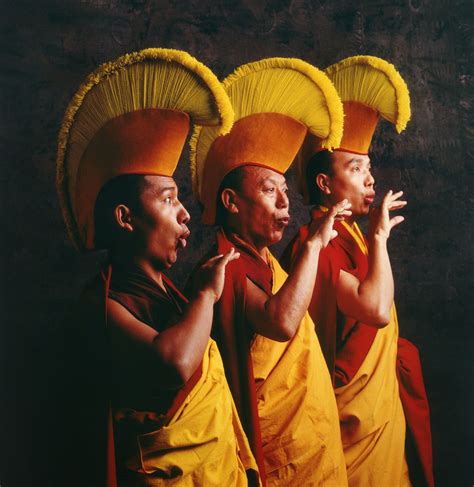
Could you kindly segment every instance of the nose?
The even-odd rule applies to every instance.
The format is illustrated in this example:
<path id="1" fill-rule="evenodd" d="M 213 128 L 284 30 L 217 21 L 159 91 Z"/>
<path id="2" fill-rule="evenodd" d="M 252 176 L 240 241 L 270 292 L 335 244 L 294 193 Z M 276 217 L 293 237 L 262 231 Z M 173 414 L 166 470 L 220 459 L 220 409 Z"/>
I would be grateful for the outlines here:
<path id="1" fill-rule="evenodd" d="M 289 204 L 289 199 L 286 191 L 280 190 L 278 190 L 277 206 L 279 209 L 284 208 L 288 208 Z"/>
<path id="2" fill-rule="evenodd" d="M 375 183 L 375 180 L 370 170 L 368 170 L 366 176 L 366 186 L 373 187 Z"/>
<path id="3" fill-rule="evenodd" d="M 190 216 L 188 212 L 181 202 L 180 203 L 180 207 L 178 211 L 178 220 L 180 224 L 187 224 L 190 220 Z"/>

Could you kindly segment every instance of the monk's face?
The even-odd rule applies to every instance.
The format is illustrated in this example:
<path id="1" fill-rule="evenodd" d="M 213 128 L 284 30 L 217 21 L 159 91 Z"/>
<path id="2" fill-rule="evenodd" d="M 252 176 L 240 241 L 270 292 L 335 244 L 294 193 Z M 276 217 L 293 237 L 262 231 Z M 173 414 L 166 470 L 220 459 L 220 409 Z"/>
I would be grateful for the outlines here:
<path id="1" fill-rule="evenodd" d="M 327 191 L 326 195 L 329 199 L 330 204 L 333 205 L 344 199 L 348 199 L 352 206 L 351 208 L 353 216 L 361 216 L 367 214 L 375 196 L 374 185 L 374 179 L 371 173 L 371 165 L 370 158 L 366 155 L 359 155 L 341 151 L 335 151 L 331 153 L 331 161 L 332 175 L 327 176 Z"/>
<path id="2" fill-rule="evenodd" d="M 190 218 L 187 211 L 178 199 L 178 189 L 173 179 L 169 177 L 149 175 L 145 177 L 146 185 L 140 196 L 140 207 L 133 217 L 135 237 L 142 257 L 152 262 L 156 268 L 163 269 L 169 268 L 176 262 L 178 250 L 186 246 L 186 240 L 190 232 L 186 225 Z"/>
<path id="3" fill-rule="evenodd" d="M 270 169 L 253 166 L 246 166 L 240 189 L 237 193 L 235 202 L 238 210 L 236 216 L 239 222 L 239 230 L 243 238 L 258 249 L 262 248 L 280 241 L 289 222 L 289 202 L 287 194 L 288 188 L 284 176 Z"/>

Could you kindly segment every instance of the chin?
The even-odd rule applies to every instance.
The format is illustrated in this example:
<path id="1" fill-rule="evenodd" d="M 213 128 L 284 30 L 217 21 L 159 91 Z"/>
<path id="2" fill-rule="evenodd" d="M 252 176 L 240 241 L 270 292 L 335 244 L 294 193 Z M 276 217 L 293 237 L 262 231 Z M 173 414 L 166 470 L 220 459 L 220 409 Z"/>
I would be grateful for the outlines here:
<path id="1" fill-rule="evenodd" d="M 283 237 L 283 230 L 279 230 L 274 232 L 273 233 L 269 239 L 268 247 L 270 245 L 278 244 L 276 243 L 280 242 Z"/>
<path id="2" fill-rule="evenodd" d="M 351 209 L 352 211 L 352 218 L 358 218 L 363 217 L 368 215 L 370 210 L 370 206 L 364 204 L 355 209 L 354 205 Z"/>
<path id="3" fill-rule="evenodd" d="M 172 267 L 177 261 L 177 253 L 176 253 L 173 255 L 169 256 L 166 262 L 165 263 L 165 268 L 168 269 Z"/>

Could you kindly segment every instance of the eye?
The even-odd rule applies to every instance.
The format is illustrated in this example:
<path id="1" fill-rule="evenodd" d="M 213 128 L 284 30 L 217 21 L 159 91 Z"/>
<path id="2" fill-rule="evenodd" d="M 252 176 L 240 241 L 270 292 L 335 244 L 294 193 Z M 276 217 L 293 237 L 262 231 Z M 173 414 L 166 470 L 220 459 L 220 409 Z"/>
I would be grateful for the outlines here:
<path id="1" fill-rule="evenodd" d="M 171 196 L 167 196 L 164 200 L 165 203 L 168 204 L 172 204 L 172 200 Z"/>
<path id="2" fill-rule="evenodd" d="M 270 193 L 271 194 L 275 192 L 275 188 L 273 187 L 268 187 L 263 190 L 267 193 Z"/>
<path id="3" fill-rule="evenodd" d="M 352 172 L 360 172 L 360 166 L 355 166 L 352 168 Z"/>

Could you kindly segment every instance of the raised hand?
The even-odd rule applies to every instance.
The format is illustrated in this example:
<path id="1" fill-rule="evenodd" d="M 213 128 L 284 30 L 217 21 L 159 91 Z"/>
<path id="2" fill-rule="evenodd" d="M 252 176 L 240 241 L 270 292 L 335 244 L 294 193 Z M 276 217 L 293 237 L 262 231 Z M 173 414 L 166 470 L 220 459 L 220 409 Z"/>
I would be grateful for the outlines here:
<path id="1" fill-rule="evenodd" d="M 390 211 L 398 210 L 406 206 L 407 202 L 399 199 L 403 194 L 403 190 L 395 193 L 391 190 L 389 190 L 383 199 L 381 206 L 378 208 L 372 208 L 369 217 L 369 237 L 380 237 L 388 239 L 392 228 L 404 221 L 404 217 L 399 215 L 390 218 Z"/>
<path id="2" fill-rule="evenodd" d="M 210 292 L 213 297 L 215 302 L 219 301 L 223 289 L 225 277 L 225 269 L 228 263 L 239 258 L 241 253 L 236 252 L 233 247 L 229 252 L 224 255 L 221 254 L 213 257 L 206 261 L 196 273 L 194 283 L 196 293 L 205 292 Z"/>
<path id="3" fill-rule="evenodd" d="M 307 240 L 309 242 L 314 242 L 320 245 L 321 249 L 326 247 L 330 241 L 337 236 L 337 231 L 333 229 L 334 221 L 337 220 L 342 220 L 352 214 L 350 210 L 351 205 L 346 198 L 335 205 L 326 213 L 322 219 L 312 221 L 309 228 L 309 234 Z"/>

